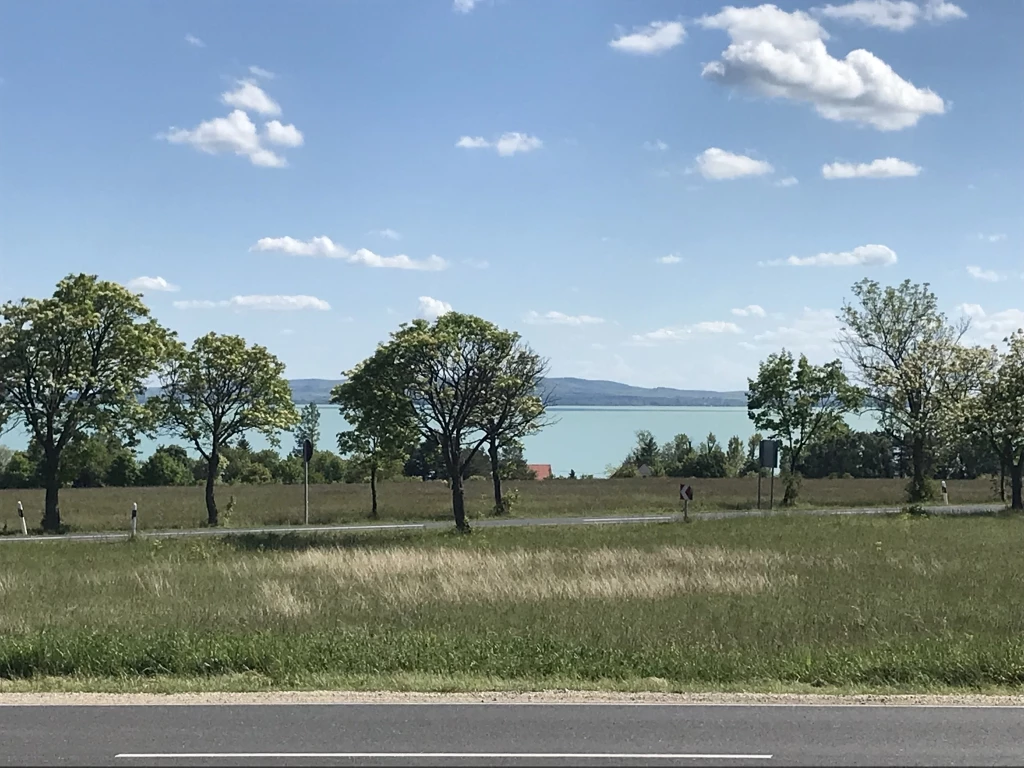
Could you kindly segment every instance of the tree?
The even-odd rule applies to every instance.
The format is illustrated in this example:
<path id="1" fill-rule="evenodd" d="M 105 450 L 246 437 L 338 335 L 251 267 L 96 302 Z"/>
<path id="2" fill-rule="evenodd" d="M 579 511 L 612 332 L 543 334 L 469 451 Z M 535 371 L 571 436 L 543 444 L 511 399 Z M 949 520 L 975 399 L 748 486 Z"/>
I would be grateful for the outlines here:
<path id="1" fill-rule="evenodd" d="M 411 402 L 402 389 L 400 379 L 395 376 L 398 370 L 389 354 L 380 351 L 345 374 L 346 380 L 332 389 L 330 402 L 338 405 L 342 416 L 352 428 L 338 434 L 338 448 L 343 456 L 347 455 L 369 474 L 371 494 L 371 517 L 378 518 L 377 479 L 382 469 L 389 474 L 408 456 L 417 434 Z"/>
<path id="2" fill-rule="evenodd" d="M 187 454 L 177 446 L 159 446 L 142 465 L 139 474 L 139 484 L 149 487 L 170 486 L 190 486 L 195 482 Z"/>
<path id="3" fill-rule="evenodd" d="M 295 452 L 301 456 L 303 451 L 303 444 L 306 439 L 310 440 L 314 450 L 317 448 L 320 435 L 319 430 L 320 411 L 318 406 L 314 403 L 308 403 L 301 411 L 299 423 L 294 432 L 296 443 Z"/>
<path id="4" fill-rule="evenodd" d="M 843 415 L 860 406 L 862 393 L 849 383 L 838 359 L 821 366 L 811 365 L 803 354 L 797 363 L 791 353 L 784 349 L 779 353 L 770 355 L 760 366 L 757 379 L 748 379 L 748 414 L 757 429 L 767 431 L 771 438 L 782 438 L 785 448 L 785 490 L 783 505 L 793 505 L 798 494 L 800 458 L 804 447 L 815 438 L 834 429 L 843 422 Z"/>
<path id="5" fill-rule="evenodd" d="M 924 500 L 933 495 L 928 481 L 929 447 L 940 428 L 940 414 L 958 400 L 954 393 L 963 388 L 963 371 L 957 372 L 954 360 L 959 343 L 968 326 L 965 320 L 954 326 L 948 323 L 927 283 L 918 285 L 906 280 L 897 287 L 881 288 L 877 282 L 864 279 L 851 288 L 859 306 L 844 303 L 841 316 L 844 326 L 839 339 L 840 346 L 856 370 L 856 378 L 866 389 L 867 405 L 880 413 L 880 425 L 889 434 L 907 439 L 911 449 L 912 480 L 908 489 L 908 499 L 913 502 Z"/>
<path id="6" fill-rule="evenodd" d="M 535 433 L 548 423 L 544 419 L 550 394 L 538 394 L 547 371 L 546 362 L 515 336 L 515 342 L 509 355 L 501 362 L 499 374 L 488 392 L 479 427 L 483 431 L 488 449 L 496 515 L 504 514 L 507 510 L 502 498 L 500 451 L 517 443 L 523 438 Z"/>
<path id="7" fill-rule="evenodd" d="M 1010 471 L 1011 487 L 1011 508 L 1018 510 L 1024 509 L 1024 496 L 1022 492 L 1022 479 L 1024 475 L 1024 330 L 1017 330 L 1006 340 L 1007 348 L 1002 355 L 995 347 L 961 352 L 961 364 L 974 372 L 972 392 L 955 411 L 961 428 L 969 435 L 980 435 L 987 441 L 992 451 Z"/>
<path id="8" fill-rule="evenodd" d="M 167 429 L 179 435 L 193 445 L 207 463 L 205 498 L 209 525 L 216 526 L 219 520 L 214 491 L 223 448 L 250 431 L 262 433 L 275 448 L 280 442 L 277 432 L 293 428 L 299 419 L 284 372 L 285 366 L 264 347 L 257 345 L 248 346 L 240 336 L 209 334 L 196 339 L 190 351 L 179 345 L 166 372 L 161 376 L 162 394 L 157 398 L 162 418 Z"/>
<path id="9" fill-rule="evenodd" d="M 140 400 L 147 380 L 160 369 L 173 345 L 173 335 L 155 320 L 139 296 L 112 282 L 99 280 L 95 275 L 79 274 L 63 278 L 50 298 L 5 303 L 0 309 L 0 379 L 5 383 L 0 398 L 0 424 L 13 420 L 23 423 L 43 451 L 43 481 L 46 488 L 43 527 L 47 531 L 60 530 L 59 496 L 62 456 L 72 442 L 93 431 L 128 434 L 148 429 L 152 424 L 150 411 Z"/>
<path id="10" fill-rule="evenodd" d="M 424 438 L 433 437 L 438 443 L 450 480 L 453 514 L 456 526 L 461 531 L 468 531 L 470 527 L 466 519 L 463 472 L 477 454 L 486 439 L 486 433 L 480 428 L 491 401 L 489 392 L 501 378 L 503 369 L 516 347 L 518 336 L 476 316 L 448 311 L 431 324 L 421 319 L 403 325 L 377 353 L 388 357 L 405 396 L 410 400 L 416 426 Z"/>
<path id="11" fill-rule="evenodd" d="M 511 442 L 502 446 L 499 462 L 499 471 L 502 480 L 536 480 L 536 472 L 530 468 L 525 460 L 523 445 L 519 442 Z M 575 478 L 574 472 L 570 470 L 570 480 Z"/>
<path id="12" fill-rule="evenodd" d="M 729 439 L 726 452 L 726 463 L 729 476 L 734 477 L 741 476 L 745 461 L 744 447 L 743 442 L 739 436 L 734 436 Z"/>

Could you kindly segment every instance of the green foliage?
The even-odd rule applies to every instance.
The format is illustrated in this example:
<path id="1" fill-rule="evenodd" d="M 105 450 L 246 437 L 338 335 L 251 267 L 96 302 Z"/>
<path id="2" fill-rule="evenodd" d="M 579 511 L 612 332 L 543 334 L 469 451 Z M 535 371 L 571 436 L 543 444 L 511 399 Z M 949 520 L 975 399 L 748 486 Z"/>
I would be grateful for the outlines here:
<path id="1" fill-rule="evenodd" d="M 757 428 L 768 432 L 771 438 L 781 438 L 785 443 L 787 459 L 784 505 L 793 505 L 797 499 L 799 464 L 803 448 L 817 436 L 827 434 L 843 423 L 843 415 L 859 407 L 862 401 L 862 392 L 849 384 L 839 359 L 821 366 L 811 365 L 804 354 L 796 361 L 791 353 L 784 349 L 779 353 L 770 355 L 760 366 L 757 379 L 748 379 L 748 415 Z"/>
<path id="2" fill-rule="evenodd" d="M 153 413 L 137 399 L 145 390 L 145 382 L 161 367 L 173 346 L 173 335 L 153 319 L 141 298 L 116 283 L 99 280 L 95 275 L 79 274 L 63 278 L 50 298 L 5 303 L 0 309 L 0 379 L 4 384 L 0 399 L 0 424 L 15 421 L 25 425 L 45 456 L 43 472 L 47 493 L 43 525 L 50 531 L 61 527 L 58 503 L 62 457 L 71 443 L 93 432 L 131 433 L 153 427 Z"/>
<path id="3" fill-rule="evenodd" d="M 161 376 L 162 394 L 156 399 L 160 414 L 169 429 L 191 443 L 208 463 L 206 499 L 209 525 L 218 525 L 214 488 L 222 451 L 234 440 L 242 441 L 249 432 L 261 433 L 274 447 L 280 444 L 278 432 L 294 428 L 299 419 L 284 372 L 285 366 L 264 347 L 257 345 L 248 346 L 242 337 L 210 333 L 197 339 L 189 351 L 179 344 L 166 371 Z"/>
<path id="4" fill-rule="evenodd" d="M 500 478 L 504 480 L 536 480 L 536 473 L 530 468 L 525 460 L 523 445 L 517 441 L 507 444 L 500 449 L 499 466 Z M 507 497 L 503 497 L 503 503 L 507 501 Z"/>
<path id="5" fill-rule="evenodd" d="M 139 476 L 139 483 L 144 486 L 187 486 L 195 484 L 191 466 L 192 462 L 181 448 L 177 446 L 159 446 L 156 450 L 141 466 Z"/>
<path id="6" fill-rule="evenodd" d="M 0 487 L 21 489 L 39 487 L 37 471 L 37 465 L 31 461 L 25 452 L 19 451 L 13 453 L 0 476 Z"/>
<path id="7" fill-rule="evenodd" d="M 309 439 L 314 449 L 317 449 L 320 437 L 319 427 L 320 415 L 319 407 L 314 403 L 309 403 L 302 408 L 298 425 L 294 431 L 296 443 L 295 452 L 301 456 L 305 439 Z"/>

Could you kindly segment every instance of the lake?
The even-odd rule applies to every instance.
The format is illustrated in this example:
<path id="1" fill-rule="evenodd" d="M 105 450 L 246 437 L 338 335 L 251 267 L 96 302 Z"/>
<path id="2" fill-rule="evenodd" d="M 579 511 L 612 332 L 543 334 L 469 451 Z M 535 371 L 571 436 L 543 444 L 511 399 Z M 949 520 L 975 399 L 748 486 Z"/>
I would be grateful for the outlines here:
<path id="1" fill-rule="evenodd" d="M 555 422 L 536 435 L 524 439 L 525 456 L 528 463 L 551 464 L 554 474 L 564 475 L 574 469 L 577 475 L 588 474 L 604 476 L 609 465 L 618 465 L 635 444 L 635 433 L 642 429 L 650 430 L 661 444 L 684 432 L 696 445 L 712 431 L 724 447 L 730 437 L 737 434 L 744 442 L 755 431 L 743 407 L 553 407 L 549 412 Z M 324 405 L 320 407 L 320 447 L 334 448 L 334 435 L 348 428 L 335 406 Z M 178 444 L 188 448 L 184 441 L 162 436 L 155 440 L 143 439 L 139 449 L 140 456 L 148 456 L 159 444 Z M 24 449 L 28 441 L 26 433 L 18 429 L 0 438 L 1 443 L 15 449 Z M 853 429 L 874 430 L 876 421 L 869 415 L 853 415 L 846 420 Z M 253 435 L 249 438 L 255 450 L 271 447 L 263 436 Z M 281 447 L 291 447 L 291 439 L 284 435 Z"/>

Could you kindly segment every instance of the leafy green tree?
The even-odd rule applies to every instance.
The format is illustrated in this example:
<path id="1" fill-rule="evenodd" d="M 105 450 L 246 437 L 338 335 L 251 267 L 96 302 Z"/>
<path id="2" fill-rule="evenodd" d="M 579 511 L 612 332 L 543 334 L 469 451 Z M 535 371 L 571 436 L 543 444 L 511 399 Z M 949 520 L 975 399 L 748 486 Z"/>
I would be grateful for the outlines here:
<path id="1" fill-rule="evenodd" d="M 784 349 L 779 353 L 770 355 L 760 366 L 757 379 L 748 379 L 748 415 L 758 429 L 767 431 L 772 438 L 781 438 L 784 442 L 786 461 L 784 467 L 785 492 L 782 505 L 794 505 L 798 493 L 800 460 L 804 447 L 817 436 L 827 433 L 841 423 L 845 414 L 860 407 L 862 392 L 849 383 L 838 359 L 821 366 L 811 365 L 803 354 L 797 362 L 791 353 Z"/>
<path id="2" fill-rule="evenodd" d="M 387 344 L 379 348 L 375 356 L 385 355 L 395 368 L 395 375 L 401 383 L 401 390 L 410 401 L 416 425 L 423 438 L 433 437 L 437 441 L 449 478 L 455 524 L 460 531 L 468 531 L 470 527 L 466 518 L 463 472 L 479 451 L 487 436 L 480 428 L 490 401 L 490 391 L 501 378 L 503 368 L 515 349 L 518 336 L 476 316 L 448 311 L 432 323 L 420 319 L 403 325 Z"/>
<path id="3" fill-rule="evenodd" d="M 279 431 L 293 429 L 299 418 L 288 384 L 284 377 L 285 365 L 264 347 L 257 345 L 247 346 L 245 340 L 238 336 L 210 333 L 197 339 L 189 351 L 179 345 L 166 372 L 161 375 L 162 394 L 157 397 L 162 417 L 167 428 L 189 442 L 207 462 L 205 498 L 209 525 L 216 526 L 219 521 L 215 495 L 215 486 L 223 449 L 249 432 L 262 433 L 274 447 L 280 445 Z"/>
<path id="4" fill-rule="evenodd" d="M 22 489 L 39 487 L 39 481 L 36 464 L 33 463 L 25 452 L 19 451 L 13 453 L 9 459 L 5 468 L 0 475 L 0 487 L 12 489 Z"/>
<path id="5" fill-rule="evenodd" d="M 1024 476 L 1024 329 L 1015 331 L 1006 341 L 1007 349 L 1003 354 L 994 347 L 961 352 L 961 365 L 972 373 L 971 395 L 960 402 L 953 415 L 965 433 L 982 437 L 989 445 L 991 450 L 1010 471 L 1011 489 L 1011 509 L 1024 510 L 1024 492 L 1021 487 Z"/>
<path id="6" fill-rule="evenodd" d="M 943 411 L 955 406 L 964 382 L 964 371 L 958 371 L 955 362 L 959 342 L 967 328 L 966 320 L 955 326 L 948 323 L 927 283 L 918 285 L 906 280 L 897 287 L 882 288 L 877 282 L 865 279 L 854 285 L 852 289 L 857 305 L 844 303 L 841 316 L 844 326 L 838 342 L 856 371 L 856 378 L 866 389 L 866 404 L 880 413 L 880 425 L 889 434 L 906 438 L 910 445 L 912 477 L 907 496 L 913 502 L 925 500 L 934 494 L 927 477 L 931 459 L 929 444 L 935 442 L 942 425 L 940 421 Z"/>
<path id="7" fill-rule="evenodd" d="M 114 282 L 104 281 L 93 275 L 79 274 L 63 278 L 50 298 L 9 302 L 0 307 L 0 379 L 4 384 L 0 398 L 0 424 L 13 420 L 24 424 L 42 449 L 45 498 L 43 529 L 51 531 L 60 530 L 59 496 L 62 457 L 72 442 L 93 431 L 130 434 L 153 426 L 149 409 L 139 401 L 148 379 L 160 369 L 172 347 L 173 335 L 153 319 L 140 297 Z"/>
<path id="8" fill-rule="evenodd" d="M 531 469 L 525 460 L 523 445 L 519 442 L 510 442 L 502 446 L 499 461 L 499 471 L 502 480 L 535 480 L 537 476 L 535 471 Z M 570 469 L 570 478 L 575 479 L 575 473 Z"/>
<path id="9" fill-rule="evenodd" d="M 126 450 L 114 455 L 107 469 L 104 481 L 107 486 L 118 487 L 131 487 L 138 484 L 140 473 L 138 463 L 134 455 Z"/>
<path id="10" fill-rule="evenodd" d="M 330 484 L 344 482 L 348 471 L 346 463 L 341 457 L 332 451 L 320 450 L 314 452 L 309 468 L 310 476 L 310 483 Z"/>
<path id="11" fill-rule="evenodd" d="M 303 482 L 304 476 L 303 463 L 301 457 L 293 454 L 284 457 L 272 470 L 273 476 L 276 481 L 285 484 L 299 484 Z"/>
<path id="12" fill-rule="evenodd" d="M 430 436 L 421 440 L 411 452 L 403 467 L 403 475 L 411 477 L 418 477 L 425 481 L 437 480 L 449 482 L 450 478 L 439 444 L 434 437 Z M 462 477 L 464 481 L 470 478 L 486 476 L 489 470 L 489 460 L 479 451 L 473 453 L 467 448 L 463 448 L 459 463 L 462 468 Z"/>
<path id="13" fill-rule="evenodd" d="M 177 446 L 159 446 L 141 466 L 139 474 L 139 484 L 149 487 L 172 486 L 188 486 L 193 484 L 194 480 L 187 454 Z"/>
<path id="14" fill-rule="evenodd" d="M 6 446 L 0 445 L 0 472 L 7 468 L 7 464 L 15 452 L 10 448 Z"/>
<path id="15" fill-rule="evenodd" d="M 345 374 L 345 381 L 332 389 L 330 401 L 338 406 L 342 416 L 352 428 L 337 435 L 339 451 L 368 474 L 371 494 L 371 517 L 378 518 L 377 480 L 382 470 L 387 474 L 396 473 L 416 440 L 417 432 L 412 404 L 402 387 L 395 361 L 385 352 L 381 350 Z"/>
<path id="16" fill-rule="evenodd" d="M 728 476 L 733 477 L 741 476 L 745 461 L 745 454 L 743 442 L 739 436 L 734 436 L 729 439 L 726 451 L 726 463 Z"/>
<path id="17" fill-rule="evenodd" d="M 541 385 L 547 373 L 547 363 L 514 334 L 514 347 L 501 364 L 499 374 L 488 391 L 479 426 L 484 434 L 488 451 L 496 514 L 501 515 L 508 511 L 502 497 L 500 454 L 503 449 L 516 444 L 523 438 L 537 432 L 549 423 L 545 418 L 549 394 L 544 394 Z"/>
<path id="18" fill-rule="evenodd" d="M 298 425 L 294 431 L 296 443 L 295 451 L 298 455 L 302 455 L 304 440 L 309 439 L 315 451 L 318 446 L 320 435 L 319 429 L 320 415 L 319 407 L 314 403 L 309 403 L 302 408 Z"/>

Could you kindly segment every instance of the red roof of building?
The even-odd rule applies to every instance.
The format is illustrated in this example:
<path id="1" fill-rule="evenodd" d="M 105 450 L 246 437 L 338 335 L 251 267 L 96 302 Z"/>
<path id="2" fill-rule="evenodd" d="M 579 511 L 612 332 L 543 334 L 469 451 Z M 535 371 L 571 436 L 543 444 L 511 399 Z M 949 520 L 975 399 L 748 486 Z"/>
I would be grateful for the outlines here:
<path id="1" fill-rule="evenodd" d="M 537 480 L 543 480 L 552 476 L 551 464 L 527 464 L 528 468 L 534 472 Z"/>

